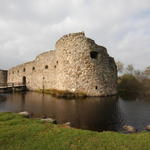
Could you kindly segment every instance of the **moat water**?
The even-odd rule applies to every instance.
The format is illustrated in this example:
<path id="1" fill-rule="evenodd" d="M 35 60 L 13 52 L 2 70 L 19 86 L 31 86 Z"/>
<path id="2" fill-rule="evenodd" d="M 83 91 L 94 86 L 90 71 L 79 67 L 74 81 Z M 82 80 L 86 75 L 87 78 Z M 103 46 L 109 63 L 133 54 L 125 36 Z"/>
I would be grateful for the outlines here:
<path id="1" fill-rule="evenodd" d="M 135 127 L 140 131 L 144 129 L 145 126 L 150 124 L 150 98 L 126 97 L 121 98 L 116 96 L 103 98 L 95 97 L 91 97 L 83 99 L 69 100 L 54 98 L 47 94 L 44 94 L 32 92 L 25 93 L 20 93 L 0 94 L 0 112 L 17 112 L 26 111 L 30 112 L 33 116 L 38 118 L 43 116 L 50 117 L 56 119 L 58 123 L 62 124 L 63 123 L 70 122 L 72 127 L 91 130 L 100 131 L 104 131 L 108 130 L 113 131 L 117 131 L 122 132 L 122 125 L 131 125 Z"/>

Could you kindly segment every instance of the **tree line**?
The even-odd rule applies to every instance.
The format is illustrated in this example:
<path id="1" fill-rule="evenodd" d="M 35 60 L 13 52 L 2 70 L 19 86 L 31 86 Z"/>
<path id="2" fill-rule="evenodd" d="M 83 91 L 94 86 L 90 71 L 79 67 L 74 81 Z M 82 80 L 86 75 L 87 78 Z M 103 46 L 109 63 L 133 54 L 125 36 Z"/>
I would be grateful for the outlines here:
<path id="1" fill-rule="evenodd" d="M 118 73 L 118 89 L 119 93 L 124 94 L 132 94 L 147 95 L 145 96 L 150 95 L 150 66 L 146 67 L 143 71 L 141 70 L 135 69 L 133 65 L 132 64 L 126 65 L 121 62 L 122 61 L 118 61 L 116 62 Z"/>

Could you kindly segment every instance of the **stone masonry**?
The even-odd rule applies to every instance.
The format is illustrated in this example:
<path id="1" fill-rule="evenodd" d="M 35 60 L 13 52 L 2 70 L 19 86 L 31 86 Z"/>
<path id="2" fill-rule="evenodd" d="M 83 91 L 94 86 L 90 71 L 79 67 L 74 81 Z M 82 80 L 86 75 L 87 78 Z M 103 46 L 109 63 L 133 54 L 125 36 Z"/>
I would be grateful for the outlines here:
<path id="1" fill-rule="evenodd" d="M 85 93 L 90 96 L 104 96 L 113 95 L 117 93 L 117 70 L 116 65 L 113 58 L 109 56 L 105 47 L 97 45 L 92 39 L 87 38 L 83 32 L 75 33 L 66 35 L 61 38 L 57 41 L 55 46 L 55 50 L 51 50 L 47 52 L 43 53 L 36 57 L 36 59 L 30 62 L 11 68 L 8 72 L 8 83 L 12 83 L 23 82 L 25 83 L 29 90 L 38 90 L 42 89 L 44 90 L 49 89 L 54 89 L 75 92 L 80 92 Z"/>
<path id="2" fill-rule="evenodd" d="M 0 84 L 6 84 L 7 82 L 7 70 L 0 70 Z"/>

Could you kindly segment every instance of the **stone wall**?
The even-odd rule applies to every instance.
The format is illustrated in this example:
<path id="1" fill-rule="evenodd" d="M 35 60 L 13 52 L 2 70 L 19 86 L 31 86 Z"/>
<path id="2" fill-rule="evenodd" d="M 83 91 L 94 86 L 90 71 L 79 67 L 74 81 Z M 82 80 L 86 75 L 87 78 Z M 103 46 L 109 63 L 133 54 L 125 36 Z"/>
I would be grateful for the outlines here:
<path id="1" fill-rule="evenodd" d="M 106 49 L 102 46 L 97 45 L 94 41 L 86 37 L 84 33 L 75 33 L 64 36 L 56 42 L 55 49 L 41 54 L 37 56 L 35 60 L 31 62 L 26 63 L 10 69 L 8 75 L 8 82 L 25 82 L 26 78 L 26 84 L 29 89 L 33 90 L 44 89 L 48 89 L 67 90 L 73 92 L 82 92 L 88 95 L 93 96 L 100 96 L 113 95 L 117 93 L 116 87 L 117 83 L 117 69 L 113 58 L 109 56 Z"/>
<path id="2" fill-rule="evenodd" d="M 7 70 L 0 70 L 0 84 L 6 84 L 7 82 Z"/>
<path id="3" fill-rule="evenodd" d="M 46 89 L 55 88 L 55 72 L 54 65 L 55 55 L 55 51 L 49 51 L 44 53 L 43 53 L 38 56 L 37 56 L 35 60 L 18 66 L 11 68 L 8 72 L 8 82 L 11 83 L 19 83 L 24 82 L 24 77 L 26 81 L 25 81 L 28 88 L 28 89 L 33 90 Z"/>

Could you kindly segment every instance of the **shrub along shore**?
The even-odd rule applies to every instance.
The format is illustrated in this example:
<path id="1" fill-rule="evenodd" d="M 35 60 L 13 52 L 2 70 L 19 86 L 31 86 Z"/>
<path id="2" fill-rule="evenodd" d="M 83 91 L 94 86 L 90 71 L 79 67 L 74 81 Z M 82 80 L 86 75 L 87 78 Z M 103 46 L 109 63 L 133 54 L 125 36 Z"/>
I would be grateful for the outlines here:
<path id="1" fill-rule="evenodd" d="M 150 136 L 150 132 L 145 132 L 130 134 L 125 134 L 114 132 L 96 132 L 84 130 L 69 128 L 63 125 L 57 125 L 42 121 L 38 119 L 31 119 L 25 118 L 20 115 L 12 113 L 0 113 L 0 150 L 56 150 L 146 150 L 150 149 L 150 141 L 149 143 Z"/>

